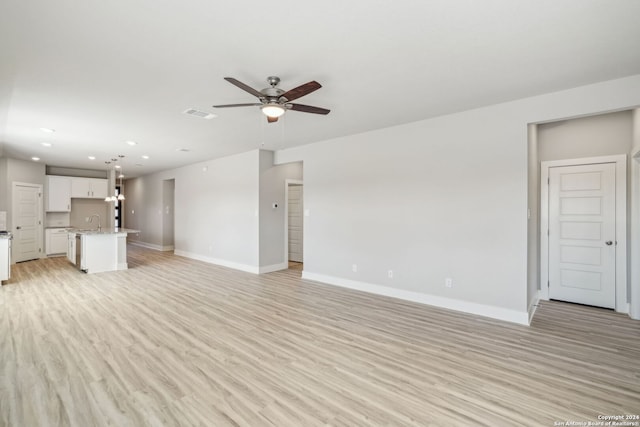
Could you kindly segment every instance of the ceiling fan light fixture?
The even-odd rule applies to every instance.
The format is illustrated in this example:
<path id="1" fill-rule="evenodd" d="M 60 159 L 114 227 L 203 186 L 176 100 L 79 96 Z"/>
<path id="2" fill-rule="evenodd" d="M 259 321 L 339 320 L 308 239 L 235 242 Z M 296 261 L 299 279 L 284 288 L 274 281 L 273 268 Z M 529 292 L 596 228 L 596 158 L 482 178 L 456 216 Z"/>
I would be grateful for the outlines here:
<path id="1" fill-rule="evenodd" d="M 268 117 L 275 118 L 277 118 L 281 116 L 285 113 L 285 109 L 280 105 L 276 103 L 270 103 L 263 105 L 261 108 L 262 112 Z"/>

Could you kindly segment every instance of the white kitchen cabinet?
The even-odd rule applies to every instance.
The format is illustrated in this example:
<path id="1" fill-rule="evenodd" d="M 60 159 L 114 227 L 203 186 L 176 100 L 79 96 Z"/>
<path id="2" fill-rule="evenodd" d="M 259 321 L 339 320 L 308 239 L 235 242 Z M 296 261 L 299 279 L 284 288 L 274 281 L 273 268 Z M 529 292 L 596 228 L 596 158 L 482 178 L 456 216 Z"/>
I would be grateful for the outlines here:
<path id="1" fill-rule="evenodd" d="M 11 250 L 11 239 L 5 235 L 0 238 L 0 281 L 6 280 L 10 279 Z"/>
<path id="2" fill-rule="evenodd" d="M 46 177 L 46 212 L 69 212 L 71 208 L 71 178 L 67 177 L 50 175 Z"/>
<path id="3" fill-rule="evenodd" d="M 67 229 L 47 229 L 45 236 L 45 246 L 47 255 L 61 255 L 67 253 L 68 239 L 68 233 Z"/>
<path id="4" fill-rule="evenodd" d="M 71 198 L 90 198 L 103 199 L 107 197 L 108 193 L 108 183 L 107 179 L 71 177 Z"/>

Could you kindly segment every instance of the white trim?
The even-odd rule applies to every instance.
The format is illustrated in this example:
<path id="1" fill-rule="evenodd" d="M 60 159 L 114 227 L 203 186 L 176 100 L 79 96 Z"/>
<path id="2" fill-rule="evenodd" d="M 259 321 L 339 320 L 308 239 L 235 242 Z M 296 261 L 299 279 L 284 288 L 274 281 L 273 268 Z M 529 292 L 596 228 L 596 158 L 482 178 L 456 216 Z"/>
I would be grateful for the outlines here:
<path id="1" fill-rule="evenodd" d="M 303 271 L 301 279 L 319 282 L 327 284 L 390 297 L 432 306 L 434 306 L 477 315 L 524 325 L 529 325 L 529 315 L 527 311 L 520 312 L 520 311 L 459 300 L 399 289 L 320 274 Z"/>
<path id="2" fill-rule="evenodd" d="M 549 279 L 548 256 L 548 249 L 549 241 L 548 237 L 549 219 L 548 207 L 549 189 L 549 167 L 545 161 L 541 162 L 540 181 L 540 249 L 540 255 L 539 298 L 545 300 L 549 300 Z"/>
<path id="3" fill-rule="evenodd" d="M 549 227 L 549 200 L 549 190 L 548 181 L 550 168 L 555 167 L 609 163 L 616 163 L 616 239 L 617 243 L 616 250 L 616 312 L 628 313 L 627 294 L 627 237 L 626 233 L 627 227 L 627 155 L 618 155 L 584 158 L 548 161 L 541 162 L 540 205 L 540 299 L 549 300 L 548 282 L 549 272 L 548 252 L 549 242 L 547 231 Z"/>
<path id="4" fill-rule="evenodd" d="M 275 264 L 267 266 L 263 266 L 259 267 L 258 272 L 258 274 L 270 273 L 272 272 L 284 270 L 288 269 L 288 262 L 284 262 L 284 263 Z"/>
<path id="5" fill-rule="evenodd" d="M 284 228 L 284 258 L 288 268 L 289 254 L 288 245 L 289 241 L 288 230 L 288 219 L 289 189 L 289 185 L 304 185 L 303 180 L 291 179 L 285 179 L 285 194 L 284 215 L 285 219 Z M 303 245 L 304 243 L 304 218 L 303 220 Z M 304 205 L 304 191 L 303 193 L 303 207 Z M 304 255 L 304 248 L 303 253 Z"/>
<path id="6" fill-rule="evenodd" d="M 259 274 L 259 267 L 234 262 L 215 258 L 208 257 L 190 252 L 179 250 L 175 250 L 174 253 L 176 255 L 208 263 L 230 268 L 238 270 L 255 274 Z"/>
<path id="7" fill-rule="evenodd" d="M 163 246 L 149 243 L 136 240 L 131 240 L 126 243 L 128 243 L 137 246 L 143 247 L 159 251 L 171 251 L 175 250 L 173 245 L 169 245 Z"/>

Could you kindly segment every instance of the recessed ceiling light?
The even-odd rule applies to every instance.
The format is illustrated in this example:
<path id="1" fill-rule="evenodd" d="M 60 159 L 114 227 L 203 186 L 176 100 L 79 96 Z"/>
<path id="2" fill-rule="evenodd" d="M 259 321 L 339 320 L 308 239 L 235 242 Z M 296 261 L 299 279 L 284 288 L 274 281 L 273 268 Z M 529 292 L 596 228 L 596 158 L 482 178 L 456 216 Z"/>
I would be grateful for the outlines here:
<path id="1" fill-rule="evenodd" d="M 117 169 L 120 169 L 122 167 L 119 165 L 115 165 L 116 170 Z"/>
<path id="2" fill-rule="evenodd" d="M 38 161 L 41 159 L 38 157 L 32 157 L 31 159 L 34 161 Z"/>
<path id="3" fill-rule="evenodd" d="M 97 158 L 94 156 L 88 156 L 88 159 L 90 160 L 94 160 Z"/>
<path id="4" fill-rule="evenodd" d="M 55 131 L 54 129 L 48 128 L 40 128 L 41 131 L 47 133 L 54 133 Z"/>
<path id="5" fill-rule="evenodd" d="M 133 146 L 137 145 L 137 142 L 129 140 L 125 142 L 127 143 L 125 144 L 131 145 L 129 146 Z"/>
<path id="6" fill-rule="evenodd" d="M 51 143 L 47 142 L 42 142 L 41 145 L 45 147 L 51 147 L 52 145 Z"/>
<path id="7" fill-rule="evenodd" d="M 149 159 L 149 156 L 147 155 L 142 155 L 141 157 L 144 159 Z"/>
<path id="8" fill-rule="evenodd" d="M 124 178 L 125 177 L 124 174 L 120 173 L 118 176 L 118 178 Z"/>

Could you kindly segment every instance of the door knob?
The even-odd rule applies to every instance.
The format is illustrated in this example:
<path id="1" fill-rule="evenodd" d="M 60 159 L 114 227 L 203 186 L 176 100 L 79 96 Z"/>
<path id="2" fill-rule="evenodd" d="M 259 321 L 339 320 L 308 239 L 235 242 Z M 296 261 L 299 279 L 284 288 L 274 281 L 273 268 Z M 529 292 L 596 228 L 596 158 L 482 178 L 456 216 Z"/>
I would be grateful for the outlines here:
<path id="1" fill-rule="evenodd" d="M 16 226 L 16 229 L 20 230 L 21 228 L 21 226 Z"/>
<path id="2" fill-rule="evenodd" d="M 606 241 L 605 244 L 610 246 L 611 245 L 614 243 L 611 241 Z"/>

